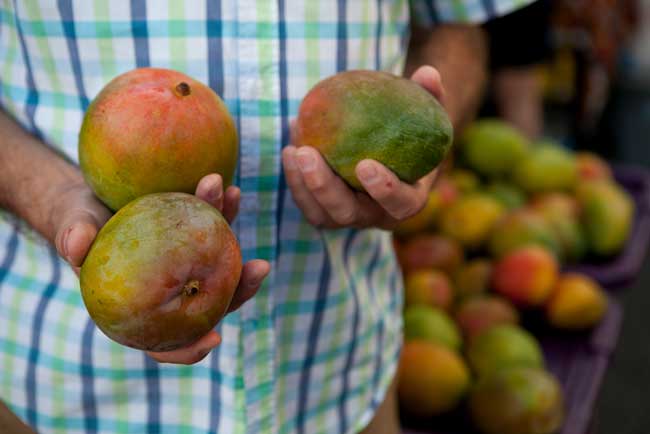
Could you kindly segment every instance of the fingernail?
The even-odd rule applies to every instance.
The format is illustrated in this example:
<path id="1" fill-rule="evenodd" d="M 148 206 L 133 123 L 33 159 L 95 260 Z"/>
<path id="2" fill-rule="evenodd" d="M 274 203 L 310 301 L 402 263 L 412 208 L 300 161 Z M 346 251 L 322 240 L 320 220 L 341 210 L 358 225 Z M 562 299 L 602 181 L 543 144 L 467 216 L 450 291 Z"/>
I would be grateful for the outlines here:
<path id="1" fill-rule="evenodd" d="M 70 235 L 72 231 L 73 227 L 69 227 L 66 231 L 64 235 L 63 246 L 63 255 L 66 260 L 69 260 L 69 254 L 71 245 L 70 239 Z"/>
<path id="2" fill-rule="evenodd" d="M 208 349 L 204 349 L 200 350 L 197 354 L 197 357 L 200 359 L 202 359 L 210 352 L 212 348 L 206 348 Z"/>
<path id="3" fill-rule="evenodd" d="M 377 183 L 380 179 L 378 172 L 374 165 L 366 162 L 362 164 L 359 168 L 359 176 L 364 183 L 371 185 Z"/>
<path id="4" fill-rule="evenodd" d="M 263 280 L 263 276 L 257 276 L 253 278 L 248 282 L 249 289 L 250 288 L 254 288 L 260 285 L 262 280 Z"/>
<path id="5" fill-rule="evenodd" d="M 295 170 L 297 167 L 295 160 L 295 157 L 293 153 L 287 153 L 284 162 L 285 168 L 288 170 Z"/>
<path id="6" fill-rule="evenodd" d="M 315 166 L 315 160 L 308 150 L 297 150 L 296 155 L 301 171 L 305 172 L 314 170 Z"/>
<path id="7" fill-rule="evenodd" d="M 222 194 L 222 193 L 221 189 L 217 188 L 216 189 L 216 184 L 209 189 L 208 194 L 208 195 L 210 202 L 215 202 L 221 198 Z"/>

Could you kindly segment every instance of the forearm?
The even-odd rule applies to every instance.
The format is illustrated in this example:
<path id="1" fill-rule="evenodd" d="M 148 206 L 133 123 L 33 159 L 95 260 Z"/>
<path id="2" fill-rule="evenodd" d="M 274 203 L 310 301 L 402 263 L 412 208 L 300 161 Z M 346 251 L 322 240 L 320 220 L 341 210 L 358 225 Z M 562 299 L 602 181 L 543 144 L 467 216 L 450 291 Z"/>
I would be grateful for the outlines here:
<path id="1" fill-rule="evenodd" d="M 52 218 L 58 195 L 68 186 L 77 185 L 83 181 L 80 171 L 26 131 L 5 113 L 0 110 L 0 207 L 9 211 L 21 218 L 50 241 L 53 241 L 54 228 Z"/>
<path id="2" fill-rule="evenodd" d="M 405 76 L 409 76 L 420 65 L 429 64 L 435 67 L 440 73 L 445 90 L 445 106 L 456 130 L 461 130 L 464 125 L 474 117 L 481 101 L 487 78 L 487 46 L 485 34 L 482 29 L 476 26 L 464 25 L 441 25 L 432 30 L 417 29 L 413 32 L 407 58 Z"/>

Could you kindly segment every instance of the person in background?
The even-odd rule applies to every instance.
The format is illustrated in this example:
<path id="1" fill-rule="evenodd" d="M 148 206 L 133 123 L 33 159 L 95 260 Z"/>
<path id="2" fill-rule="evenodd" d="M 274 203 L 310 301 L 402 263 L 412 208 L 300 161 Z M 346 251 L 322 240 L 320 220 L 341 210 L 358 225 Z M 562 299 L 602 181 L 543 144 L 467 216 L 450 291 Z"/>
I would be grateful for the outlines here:
<path id="1" fill-rule="evenodd" d="M 290 145 L 290 122 L 302 97 L 314 83 L 341 70 L 368 69 L 404 72 L 442 101 L 457 128 L 470 118 L 478 103 L 485 78 L 486 47 L 477 24 L 526 4 L 526 0 L 490 2 L 436 1 L 407 1 L 241 0 L 178 1 L 148 0 L 74 2 L 70 0 L 35 0 L 27 2 L 4 2 L 0 7 L 0 205 L 5 211 L 0 232 L 0 398 L 25 425 L 12 421 L 11 432 L 158 433 L 399 433 L 394 379 L 401 345 L 401 281 L 387 230 L 422 208 L 436 173 L 431 173 L 413 185 L 404 184 L 377 162 L 366 160 L 355 168 L 368 194 L 354 193 L 330 170 L 316 150 Z M 98 230 L 111 215 L 86 186 L 77 166 L 77 135 L 85 108 L 102 87 L 120 72 L 147 66 L 174 68 L 210 85 L 224 99 L 237 124 L 240 137 L 240 156 L 235 185 L 224 191 L 219 175 L 207 175 L 198 185 L 196 194 L 234 218 L 233 224 L 246 264 L 231 313 L 210 333 L 190 347 L 167 353 L 145 353 L 116 344 L 98 331 L 83 307 L 76 274 Z M 406 58 L 411 14 L 434 26 L 414 42 Z M 11 415 L 0 409 L 3 423 Z"/>
<path id="2" fill-rule="evenodd" d="M 508 15 L 492 20 L 484 25 L 490 43 L 490 69 L 492 73 L 492 98 L 498 115 L 506 121 L 510 123 L 531 139 L 538 139 L 542 135 L 544 122 L 543 101 L 543 87 L 540 65 L 547 60 L 551 53 L 550 34 L 550 23 L 552 7 L 552 0 L 539 0 Z"/>

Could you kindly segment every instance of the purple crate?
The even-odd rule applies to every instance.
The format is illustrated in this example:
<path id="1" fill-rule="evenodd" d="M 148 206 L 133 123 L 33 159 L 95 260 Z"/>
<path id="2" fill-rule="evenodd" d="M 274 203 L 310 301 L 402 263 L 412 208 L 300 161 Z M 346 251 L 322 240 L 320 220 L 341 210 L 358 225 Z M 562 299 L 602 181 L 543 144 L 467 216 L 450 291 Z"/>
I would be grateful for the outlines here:
<path id="1" fill-rule="evenodd" d="M 560 381 L 564 390 L 566 415 L 565 423 L 558 434 L 585 434 L 589 430 L 593 409 L 607 366 L 616 346 L 622 321 L 623 311 L 619 302 L 612 299 L 607 313 L 603 321 L 596 329 L 589 333 L 567 334 L 553 331 L 547 328 L 535 330 L 543 349 L 547 366 Z M 478 434 L 472 427 L 468 412 L 464 407 L 452 413 L 429 420 L 405 420 L 403 434 Z"/>
<path id="2" fill-rule="evenodd" d="M 602 285 L 610 289 L 622 288 L 630 285 L 635 279 L 639 273 L 643 264 L 650 239 L 650 172 L 644 168 L 632 166 L 615 166 L 614 175 L 617 181 L 630 193 L 636 204 L 636 212 L 630 238 L 623 251 L 617 256 L 604 262 L 591 261 L 567 267 L 567 271 L 575 271 L 589 275 L 595 279 Z"/>

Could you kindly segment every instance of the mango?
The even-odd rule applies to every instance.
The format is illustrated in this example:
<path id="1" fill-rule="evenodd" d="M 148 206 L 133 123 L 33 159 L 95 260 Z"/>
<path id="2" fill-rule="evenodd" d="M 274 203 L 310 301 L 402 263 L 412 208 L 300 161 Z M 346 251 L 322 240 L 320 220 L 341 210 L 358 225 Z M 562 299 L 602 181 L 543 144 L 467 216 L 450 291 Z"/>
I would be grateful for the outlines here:
<path id="1" fill-rule="evenodd" d="M 355 173 L 356 164 L 365 159 L 373 159 L 383 164 L 405 182 L 413 183 L 436 168 L 451 148 L 453 129 L 447 114 L 433 95 L 413 81 L 384 72 L 357 70 L 341 72 L 317 83 L 306 95 L 300 105 L 294 131 L 295 146 L 310 146 L 319 150 L 333 170 L 355 189 L 364 190 Z"/>
<path id="2" fill-rule="evenodd" d="M 242 259 L 237 240 L 218 210 L 195 196 L 183 193 L 157 193 L 139 197 L 120 209 L 99 231 L 81 268 L 80 277 L 81 294 L 89 314 L 105 335 L 119 343 L 137 349 L 153 351 L 168 351 L 189 345 L 210 331 L 225 314 L 238 284 L 242 267 Z"/>
<path id="3" fill-rule="evenodd" d="M 148 193 L 175 191 L 193 193 L 200 179 L 210 173 L 220 173 L 226 185 L 230 183 L 236 169 L 238 154 L 238 140 L 234 122 L 222 100 L 207 86 L 180 72 L 157 68 L 139 68 L 120 75 L 108 83 L 90 104 L 85 114 L 79 136 L 79 164 L 85 179 L 97 196 L 114 212 L 134 199 Z"/>
<path id="4" fill-rule="evenodd" d="M 450 180 L 455 186 L 458 191 L 462 194 L 470 193 L 477 190 L 480 185 L 480 180 L 478 176 L 473 172 L 469 170 L 460 168 L 454 168 L 449 175 Z"/>
<path id="5" fill-rule="evenodd" d="M 613 176 L 611 168 L 607 162 L 596 154 L 590 152 L 582 151 L 576 153 L 576 162 L 579 179 L 586 181 L 595 180 L 611 180 Z"/>
<path id="6" fill-rule="evenodd" d="M 398 261 L 404 273 L 408 274 L 415 270 L 426 269 L 436 269 L 450 273 L 458 267 L 464 261 L 464 253 L 459 243 L 453 239 L 441 235 L 433 234 L 427 234 L 410 239 L 403 243 L 399 243 L 396 251 Z"/>
<path id="7" fill-rule="evenodd" d="M 504 209 L 502 205 L 493 198 L 483 193 L 471 193 L 458 199 L 448 208 L 441 213 L 439 224 L 441 233 L 457 240 L 464 246 L 470 249 L 477 249 L 485 242 L 493 228 L 504 213 Z"/>
<path id="8" fill-rule="evenodd" d="M 500 324 L 488 328 L 476 336 L 470 341 L 467 352 L 467 359 L 474 372 L 480 377 L 511 367 L 522 366 L 542 368 L 544 364 L 542 352 L 538 343 L 532 335 L 521 327 L 511 324 Z"/>
<path id="9" fill-rule="evenodd" d="M 417 304 L 422 304 L 437 307 L 447 311 L 450 308 L 454 295 L 451 283 L 446 274 L 437 270 L 429 269 L 421 269 L 410 273 L 406 275 L 404 280 L 405 292 L 405 305 L 409 306 Z"/>
<path id="10" fill-rule="evenodd" d="M 555 377 L 539 368 L 527 367 L 517 367 L 508 369 L 497 371 L 480 379 L 472 390 L 469 401 L 469 405 L 474 423 L 484 434 L 553 434 L 558 432 L 564 421 L 564 400 L 561 386 Z"/>
<path id="11" fill-rule="evenodd" d="M 545 191 L 562 190 L 570 190 L 574 188 L 577 180 L 577 168 L 574 156 L 570 152 L 559 145 L 549 142 L 542 142 L 532 149 L 530 153 L 516 166 L 513 172 L 513 179 L 521 188 L 530 193 L 536 193 Z"/>
<path id="12" fill-rule="evenodd" d="M 617 185 L 603 180 L 582 183 L 578 189 L 577 196 L 583 210 L 583 220 L 587 237 L 591 250 L 598 255 L 608 256 L 618 253 L 624 246 L 629 237 L 632 226 L 635 207 L 633 200 L 627 192 Z"/>
<path id="13" fill-rule="evenodd" d="M 503 121 L 496 119 L 486 118 L 470 124 L 465 130 L 460 140 L 462 153 L 466 162 L 470 168 L 485 176 L 492 177 L 508 174 L 526 154 L 529 146 L 529 140 L 513 127 Z"/>
<path id="14" fill-rule="evenodd" d="M 463 299 L 472 296 L 484 293 L 489 289 L 493 267 L 491 261 L 479 258 L 467 262 L 463 264 L 457 269 L 453 275 L 453 283 L 455 295 L 459 299 Z"/>
<path id="15" fill-rule="evenodd" d="M 526 195 L 521 189 L 513 184 L 502 181 L 497 181 L 490 183 L 484 190 L 502 204 L 505 209 L 512 210 L 523 207 L 526 203 Z"/>
<path id="16" fill-rule="evenodd" d="M 408 341 L 416 339 L 425 340 L 437 344 L 442 345 L 454 351 L 458 351 L 461 345 L 461 338 L 460 333 L 456 325 L 446 313 L 440 309 L 424 305 L 416 305 L 406 308 L 404 315 L 404 326 L 405 340 Z"/>
<path id="17" fill-rule="evenodd" d="M 542 247 L 531 245 L 514 250 L 506 255 L 496 264 L 492 281 L 494 291 L 508 298 L 516 304 L 525 307 L 541 306 L 548 298 L 558 278 L 558 264 L 554 256 Z"/>
<path id="18" fill-rule="evenodd" d="M 506 299 L 502 297 L 491 295 L 482 295 L 468 298 L 460 303 L 455 312 L 455 319 L 464 336 L 470 341 L 483 332 L 492 327 L 501 324 L 519 324 L 519 314 L 513 305 Z"/>
<path id="19" fill-rule="evenodd" d="M 574 273 L 566 273 L 560 277 L 553 290 L 552 294 L 545 307 L 546 313 L 549 323 L 560 329 L 577 330 L 589 329 L 599 323 L 607 312 L 608 299 L 603 290 L 596 281 L 585 275 Z"/>
<path id="20" fill-rule="evenodd" d="M 470 384 L 470 377 L 468 369 L 461 357 L 456 353 L 442 345 L 438 345 L 422 340 L 413 340 L 405 342 L 401 355 L 398 371 L 398 395 L 400 405 L 404 412 L 424 418 L 429 417 L 449 411 L 456 407 L 467 392 Z"/>
<path id="21" fill-rule="evenodd" d="M 536 195 L 532 198 L 530 206 L 536 212 L 545 217 L 556 214 L 564 218 L 578 219 L 580 217 L 581 213 L 580 205 L 575 197 L 565 192 L 549 192 Z"/>
<path id="22" fill-rule="evenodd" d="M 557 257 L 561 257 L 562 253 L 562 247 L 561 243 L 553 229 L 542 216 L 532 210 L 524 208 L 524 209 L 515 210 L 508 214 L 495 225 L 494 229 L 490 235 L 489 243 L 489 250 L 493 257 L 499 258 L 520 247 L 528 245 L 538 245 L 548 249 Z"/>

